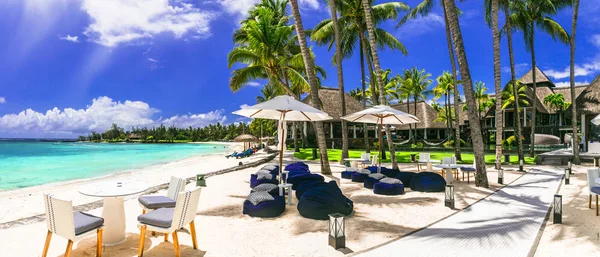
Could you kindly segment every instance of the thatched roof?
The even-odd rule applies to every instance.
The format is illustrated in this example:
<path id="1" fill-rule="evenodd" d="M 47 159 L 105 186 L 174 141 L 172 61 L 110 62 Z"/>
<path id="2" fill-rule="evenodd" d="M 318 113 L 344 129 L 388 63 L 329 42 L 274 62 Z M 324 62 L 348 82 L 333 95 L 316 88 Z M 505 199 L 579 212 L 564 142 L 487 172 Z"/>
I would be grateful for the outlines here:
<path id="1" fill-rule="evenodd" d="M 234 142 L 255 142 L 259 141 L 258 138 L 250 134 L 242 134 L 233 139 Z"/>
<path id="2" fill-rule="evenodd" d="M 589 86 L 588 86 L 580 93 L 576 99 L 576 105 L 578 114 L 600 114 L 600 74 L 592 82 Z M 569 107 L 568 113 L 570 113 L 570 109 Z"/>
<path id="3" fill-rule="evenodd" d="M 334 120 L 340 120 L 341 114 L 339 89 L 323 87 L 319 89 L 319 97 L 323 105 L 323 111 L 330 115 Z M 359 101 L 350 96 L 348 93 L 345 93 L 346 114 L 348 114 L 360 111 L 364 109 Z M 312 100 L 310 94 L 301 101 L 307 104 L 312 105 Z"/>
<path id="4" fill-rule="evenodd" d="M 536 69 L 536 86 L 540 86 L 537 83 L 543 84 L 547 85 L 551 87 L 555 87 L 554 83 L 546 76 L 544 72 L 542 72 L 536 65 L 535 69 Z M 533 84 L 533 69 L 529 70 L 524 76 L 519 79 L 521 83 L 526 85 Z"/>
<path id="5" fill-rule="evenodd" d="M 446 124 L 442 122 L 434 121 L 437 117 L 437 111 L 430 105 L 424 101 L 419 101 L 421 102 L 417 102 L 416 115 L 420 122 L 416 124 L 418 128 L 427 128 L 444 129 L 446 128 Z M 406 103 L 391 105 L 392 108 L 411 114 L 415 115 L 415 108 L 414 102 L 410 102 L 410 112 L 407 111 L 407 107 Z M 408 130 L 410 125 L 398 125 L 400 126 L 394 126 L 399 130 Z"/>

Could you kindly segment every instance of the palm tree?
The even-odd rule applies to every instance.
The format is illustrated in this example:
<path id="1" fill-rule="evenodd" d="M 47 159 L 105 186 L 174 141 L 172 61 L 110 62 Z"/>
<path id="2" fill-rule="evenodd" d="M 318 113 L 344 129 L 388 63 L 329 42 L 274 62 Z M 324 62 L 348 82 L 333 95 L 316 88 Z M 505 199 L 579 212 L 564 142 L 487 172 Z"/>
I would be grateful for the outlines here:
<path id="1" fill-rule="evenodd" d="M 272 99 L 276 96 L 281 95 L 284 93 L 278 85 L 271 83 L 267 83 L 261 90 L 262 95 L 257 96 L 256 100 L 258 104 L 259 103 L 264 102 Z"/>
<path id="2" fill-rule="evenodd" d="M 362 102 L 364 97 L 360 88 L 356 88 L 349 91 L 349 95 L 353 98 L 360 102 Z"/>
<path id="3" fill-rule="evenodd" d="M 415 7 L 411 9 L 405 17 L 404 16 L 396 26 L 399 27 L 410 19 L 418 18 L 416 17 L 421 16 L 426 16 L 433 7 L 436 1 L 432 0 L 424 0 Z M 453 45 L 451 31 L 449 27 L 447 14 L 444 11 L 444 17 L 446 32 L 447 45 L 452 69 L 452 74 L 454 78 L 458 78 L 457 73 L 456 65 L 455 56 L 453 49 Z M 456 140 L 454 146 L 455 156 L 458 161 L 462 160 L 461 156 L 460 143 L 460 121 L 459 114 L 457 111 L 456 116 L 455 125 L 454 136 Z M 460 101 L 458 88 L 457 81 L 455 81 L 454 88 L 454 109 L 458 110 Z M 439 1 L 443 9 L 445 9 L 445 2 L 442 0 Z"/>
<path id="4" fill-rule="evenodd" d="M 499 20 L 498 22 L 499 14 L 499 2 L 504 0 L 485 0 L 486 11 L 485 15 L 485 19 L 487 23 L 492 29 L 494 64 L 494 75 L 495 101 L 496 106 L 495 107 L 496 137 L 495 135 L 496 143 L 496 169 L 500 169 L 501 167 L 503 132 L 503 112 L 501 107 L 502 99 L 501 71 L 500 54 L 500 43 Z"/>
<path id="5" fill-rule="evenodd" d="M 414 66 L 413 68 L 406 70 L 401 82 L 400 83 L 405 89 L 413 99 L 414 105 L 415 117 L 417 114 L 417 102 L 425 99 L 433 92 L 428 90 L 427 89 L 432 82 L 430 78 L 431 74 L 424 71 L 426 70 L 419 70 Z M 417 131 L 417 123 L 414 127 L 415 131 L 415 136 Z M 416 143 L 416 135 L 413 139 L 413 143 Z"/>
<path id="6" fill-rule="evenodd" d="M 302 22 L 302 19 L 299 10 L 297 0 L 290 0 L 290 3 L 295 24 L 295 28 L 300 46 L 302 59 L 305 65 L 306 73 L 310 87 L 310 93 L 313 106 L 318 109 L 323 108 L 318 94 L 318 86 L 316 77 L 314 60 L 306 41 L 306 37 Z M 327 149 L 324 130 L 322 122 L 315 122 L 316 131 L 318 144 L 320 152 L 321 172 L 327 175 L 331 174 L 327 152 Z"/>
<path id="7" fill-rule="evenodd" d="M 456 53 L 462 80 L 466 102 L 469 109 L 468 113 L 470 130 L 472 139 L 476 165 L 477 168 L 475 181 L 477 186 L 481 186 L 487 188 L 489 187 L 485 164 L 485 157 L 484 148 L 480 124 L 479 124 L 476 111 L 476 106 L 471 77 L 465 50 L 462 35 L 460 28 L 456 6 L 453 0 L 444 0 L 444 11 L 447 16 L 447 20 L 454 44 L 454 49 Z"/>
<path id="8" fill-rule="evenodd" d="M 527 86 L 523 84 L 519 81 L 515 83 L 510 83 L 517 85 L 517 90 L 513 87 L 508 86 L 502 93 L 502 109 L 506 109 L 511 106 L 515 107 L 517 102 L 519 106 L 521 105 L 526 106 L 530 104 L 530 100 L 527 94 Z M 521 109 L 515 109 L 515 112 L 521 112 Z M 514 93 L 517 92 L 517 94 Z"/>
<path id="9" fill-rule="evenodd" d="M 367 55 L 369 74 L 373 74 L 372 62 L 367 47 L 368 43 L 365 38 L 366 27 L 361 0 L 337 0 L 335 5 L 340 14 L 338 22 L 341 26 L 341 47 L 342 57 L 346 59 L 352 57 L 357 41 L 359 46 L 362 91 L 364 96 L 366 88 L 366 80 L 364 59 Z M 388 2 L 372 6 L 373 18 L 375 24 L 380 24 L 386 21 L 396 19 L 400 11 L 409 9 L 406 4 L 399 2 Z M 331 50 L 335 36 L 333 21 L 330 19 L 326 19 L 317 24 L 311 33 L 311 40 L 315 41 L 318 45 L 328 45 Z M 377 46 L 381 49 L 386 48 L 393 50 L 398 50 L 406 56 L 407 52 L 403 44 L 392 34 L 381 28 L 375 28 Z M 366 147 L 366 151 L 370 152 L 367 132 L 367 125 L 364 123 L 364 139 Z M 363 109 L 367 106 L 367 98 L 362 99 Z M 335 53 L 334 58 L 334 63 L 338 62 Z"/>
<path id="10" fill-rule="evenodd" d="M 455 83 L 454 78 L 452 74 L 446 71 L 445 71 L 436 79 L 437 85 L 433 88 L 434 100 L 436 100 L 445 95 L 444 104 L 445 102 L 445 107 L 449 107 L 451 99 L 450 100 L 450 95 L 454 95 L 454 87 Z M 448 135 L 450 135 L 452 128 L 452 123 L 453 119 L 446 119 L 448 132 L 447 130 Z M 449 111 L 450 113 L 451 108 L 445 108 L 444 111 L 447 112 L 443 115 L 446 117 L 450 116 Z"/>
<path id="11" fill-rule="evenodd" d="M 576 106 L 575 83 L 575 73 L 574 69 L 575 65 L 574 61 L 575 57 L 575 43 L 576 33 L 578 14 L 579 4 L 579 0 L 573 0 L 574 8 L 572 26 L 570 42 L 570 91 L 572 102 L 571 107 L 572 113 L 572 120 L 573 148 L 573 163 L 580 164 L 579 152 L 579 148 L 575 146 L 579 146 L 579 142 L 576 118 L 577 116 Z"/>
<path id="12" fill-rule="evenodd" d="M 547 0 L 543 1 L 535 0 L 516 0 L 511 3 L 511 8 L 512 12 L 510 20 L 517 28 L 523 32 L 525 42 L 526 50 L 531 53 L 532 67 L 532 86 L 534 94 L 537 92 L 536 73 L 535 42 L 535 34 L 536 26 L 550 35 L 555 40 L 557 39 L 566 44 L 569 44 L 569 36 L 562 26 L 552 19 L 549 15 L 555 15 L 560 8 L 570 5 L 573 0 Z M 530 157 L 534 157 L 535 140 L 534 142 L 536 124 L 537 102 L 533 100 L 532 105 L 531 140 L 529 152 Z"/>
<path id="13" fill-rule="evenodd" d="M 485 112 L 485 108 L 483 105 L 483 103 L 489 100 L 489 95 L 486 93 L 487 89 L 485 86 L 485 83 L 481 81 L 477 81 L 476 83 L 475 81 L 475 89 L 474 94 L 475 92 L 475 98 L 477 102 L 477 108 L 478 114 L 480 121 L 484 119 L 482 112 Z"/>
<path id="14" fill-rule="evenodd" d="M 379 89 L 380 95 L 380 103 L 385 105 L 387 102 L 383 93 L 384 91 L 384 86 L 381 79 L 381 75 L 382 73 L 379 60 L 378 51 L 376 43 L 375 30 L 375 25 L 371 9 L 371 5 L 369 0 L 362 0 L 362 4 L 364 12 L 365 21 L 368 34 L 369 44 L 371 51 L 372 58 L 373 62 L 373 66 L 375 71 L 376 77 L 376 81 Z M 386 125 L 385 128 L 386 136 L 392 163 L 392 169 L 399 169 L 396 160 L 395 151 L 389 126 Z"/>
<path id="15" fill-rule="evenodd" d="M 388 69 L 383 71 L 381 75 L 381 80 L 384 85 L 384 89 L 383 94 L 385 99 L 387 103 L 398 100 L 400 97 L 398 94 L 397 88 L 399 84 L 400 80 L 398 76 L 390 76 L 392 70 Z M 379 99 L 380 93 L 375 80 L 371 79 L 369 82 L 369 87 L 365 91 L 365 97 L 371 99 L 370 101 L 372 105 L 377 105 L 381 104 Z M 373 74 L 369 77 L 371 78 L 375 77 L 377 75 Z"/>
<path id="16" fill-rule="evenodd" d="M 561 116 L 560 121 L 561 124 L 564 124 L 564 110 L 571 104 L 567 102 L 566 102 L 564 97 L 562 94 L 558 93 L 554 93 L 548 95 L 543 99 L 544 103 L 549 105 L 551 107 L 558 111 L 560 116 Z"/>
<path id="17" fill-rule="evenodd" d="M 343 77 L 342 58 L 342 54 L 340 28 L 338 21 L 336 8 L 335 4 L 335 0 L 330 0 L 329 3 L 332 20 L 336 50 L 335 56 L 336 60 L 338 83 L 338 87 L 340 92 L 341 115 L 345 117 L 346 113 L 345 94 Z M 340 164 L 343 164 L 345 159 L 349 157 L 348 152 L 348 132 L 346 120 L 341 119 L 342 131 L 342 154 L 340 160 Z"/>

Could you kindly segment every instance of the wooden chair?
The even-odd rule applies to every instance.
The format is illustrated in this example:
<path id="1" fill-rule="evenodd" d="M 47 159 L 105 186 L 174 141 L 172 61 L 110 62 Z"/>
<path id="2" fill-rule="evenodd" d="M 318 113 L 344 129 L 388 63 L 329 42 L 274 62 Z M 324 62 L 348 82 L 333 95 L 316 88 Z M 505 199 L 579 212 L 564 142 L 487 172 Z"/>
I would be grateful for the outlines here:
<path id="1" fill-rule="evenodd" d="M 599 168 L 595 168 L 593 169 L 588 169 L 587 179 L 588 179 L 589 201 L 588 206 L 591 210 L 592 196 L 593 195 L 595 195 L 596 207 L 596 216 L 599 216 L 598 201 L 598 196 L 600 193 L 600 185 L 594 181 L 600 177 L 600 170 Z"/>
<path id="2" fill-rule="evenodd" d="M 365 167 L 369 164 L 370 160 L 370 153 L 361 153 L 361 157 L 362 161 L 361 160 L 360 164 L 362 168 L 367 168 Z"/>
<path id="3" fill-rule="evenodd" d="M 442 164 L 456 164 L 456 157 L 443 157 L 442 160 Z M 453 169 L 453 176 L 458 180 L 458 171 Z M 442 169 L 442 176 L 445 176 L 445 169 Z M 455 170 L 456 172 L 455 174 L 454 172 Z"/>
<path id="4" fill-rule="evenodd" d="M 69 240 L 65 252 L 64 257 L 69 257 L 72 250 L 73 243 L 82 239 L 94 233 L 97 234 L 96 256 L 101 257 L 102 255 L 102 235 L 104 220 L 105 219 L 81 212 L 74 212 L 73 209 L 72 202 L 58 199 L 49 194 L 44 194 L 44 200 L 47 225 L 48 231 L 42 255 L 42 257 L 46 257 L 51 240 L 52 234 L 56 234 Z"/>
<path id="5" fill-rule="evenodd" d="M 193 190 L 179 193 L 175 208 L 163 208 L 138 216 L 138 227 L 140 227 L 140 239 L 138 253 L 139 257 L 143 256 L 145 236 L 147 230 L 166 234 L 165 235 L 165 242 L 168 241 L 168 234 L 172 234 L 175 253 L 175 257 L 180 257 L 179 243 L 178 241 L 177 230 L 189 224 L 194 249 L 197 249 L 196 233 L 194 221 L 197 209 L 201 188 L 198 187 Z"/>
<path id="6" fill-rule="evenodd" d="M 426 164 L 431 160 L 430 155 L 430 153 L 419 153 L 419 159 L 417 161 L 417 169 L 419 172 L 422 168 L 422 165 L 425 164 Z"/>
<path id="7" fill-rule="evenodd" d="M 150 196 L 148 195 L 139 197 L 138 200 L 142 209 L 143 214 L 149 211 L 155 210 L 161 208 L 173 208 L 175 207 L 178 194 L 184 190 L 186 183 L 186 179 L 172 176 L 168 187 L 167 196 Z"/>

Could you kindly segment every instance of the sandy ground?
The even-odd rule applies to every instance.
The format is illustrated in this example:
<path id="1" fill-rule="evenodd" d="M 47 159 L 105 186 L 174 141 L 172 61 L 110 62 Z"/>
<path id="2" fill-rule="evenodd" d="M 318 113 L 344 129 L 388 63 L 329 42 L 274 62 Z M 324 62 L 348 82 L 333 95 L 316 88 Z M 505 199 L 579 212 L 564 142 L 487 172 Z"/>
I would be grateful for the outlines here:
<path id="1" fill-rule="evenodd" d="M 293 205 L 289 205 L 282 216 L 270 219 L 252 218 L 242 214 L 242 205 L 249 192 L 249 176 L 258 169 L 252 168 L 208 178 L 207 182 L 208 186 L 202 190 L 196 218 L 196 230 L 198 234 L 198 250 L 192 249 L 191 239 L 187 231 L 180 232 L 179 238 L 182 249 L 182 256 L 342 256 L 348 253 L 363 251 L 396 239 L 407 233 L 426 226 L 456 212 L 443 206 L 444 193 L 424 193 L 408 191 L 404 196 L 377 196 L 360 184 L 338 179 L 343 168 L 337 164 L 334 168 L 334 175 L 326 178 L 338 180 L 345 195 L 354 201 L 355 213 L 346 219 L 347 249 L 338 252 L 327 245 L 327 221 L 319 221 L 303 218 L 297 211 L 295 195 Z M 40 222 L 0 230 L 0 253 L 12 253 L 12 256 L 40 256 L 46 233 L 46 223 Z M 121 245 L 104 248 L 104 256 L 128 257 L 137 255 L 137 245 L 139 241 L 139 231 L 136 225 L 136 217 L 142 212 L 135 198 L 125 202 L 125 209 L 127 217 L 127 241 Z M 455 182 L 456 189 L 457 209 L 463 208 L 488 195 L 501 186 L 494 183 L 497 179 L 495 172 L 489 171 L 490 189 L 476 188 L 473 183 Z M 144 256 L 174 256 L 172 242 L 163 242 L 163 236 L 151 237 L 147 234 Z M 72 256 L 95 256 L 95 237 L 89 237 L 75 244 Z M 31 213 L 43 212 L 42 197 L 38 195 L 26 198 L 29 202 L 17 201 L 23 208 L 32 209 Z M 62 256 L 67 241 L 58 237 L 53 237 L 48 256 Z M 519 177 L 522 173 L 505 171 L 505 183 L 509 183 Z M 59 190 L 67 196 L 79 197 L 72 187 Z M 162 181 L 166 181 L 173 171 L 162 170 Z M 319 170 L 315 163 L 311 163 L 311 171 L 315 172 Z M 404 170 L 414 170 L 414 165 L 400 167 Z M 100 216 L 101 209 L 95 209 L 89 212 Z M 137 179 L 148 176 L 144 172 L 144 176 L 130 175 L 129 177 Z M 164 190 L 156 194 L 167 194 Z M 197 171 L 188 171 L 194 175 Z"/>
<path id="2" fill-rule="evenodd" d="M 563 195 L 563 217 L 562 224 L 553 224 L 553 217 L 551 216 L 546 224 L 535 255 L 537 257 L 564 256 L 600 256 L 600 217 L 595 216 L 595 198 L 592 199 L 592 209 L 588 209 L 588 201 L 587 170 L 593 167 L 589 166 L 575 166 L 574 172 L 571 176 L 569 185 L 562 184 L 558 194 Z"/>

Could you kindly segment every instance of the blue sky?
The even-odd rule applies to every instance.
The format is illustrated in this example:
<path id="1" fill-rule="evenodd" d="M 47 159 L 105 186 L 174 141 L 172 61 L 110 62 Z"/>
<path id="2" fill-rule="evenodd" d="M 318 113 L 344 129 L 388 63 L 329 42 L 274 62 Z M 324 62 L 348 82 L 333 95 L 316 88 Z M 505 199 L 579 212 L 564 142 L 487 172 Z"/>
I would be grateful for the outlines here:
<path id="1" fill-rule="evenodd" d="M 260 93 L 260 83 L 252 83 L 235 94 L 229 90 L 228 81 L 231 71 L 227 67 L 226 55 L 233 47 L 231 36 L 248 9 L 256 0 L 37 0 L 9 0 L 0 2 L 0 119 L 0 137 L 73 137 L 93 131 L 103 131 L 113 122 L 126 127 L 137 126 L 150 126 L 161 123 L 179 126 L 201 126 L 218 121 L 228 123 L 242 120 L 231 112 L 245 104 L 253 104 Z M 429 16 L 410 22 L 398 30 L 394 29 L 395 23 L 383 24 L 384 28 L 392 31 L 405 45 L 409 53 L 406 57 L 399 52 L 385 51 L 380 53 L 382 67 L 397 72 L 415 66 L 432 74 L 433 79 L 450 68 L 441 9 L 437 6 Z M 460 20 L 473 80 L 483 81 L 489 89 L 493 89 L 493 62 L 491 32 L 483 20 L 482 1 L 466 1 L 458 4 L 464 13 Z M 590 83 L 600 71 L 600 19 L 594 16 L 600 9 L 593 1 L 582 1 L 577 37 L 577 83 Z M 538 66 L 556 82 L 568 82 L 569 46 L 555 42 L 547 35 L 539 33 L 535 40 Z M 309 28 L 330 16 L 325 1 L 311 0 L 300 0 L 305 27 Z M 324 86 L 337 86 L 335 68 L 330 62 L 332 55 L 325 47 L 314 46 L 317 64 L 323 66 L 329 74 Z M 530 67 L 530 55 L 525 51 L 522 36 L 518 33 L 514 36 L 517 76 L 523 75 Z M 359 58 L 344 61 L 345 87 L 349 90 L 360 86 Z M 572 9 L 565 9 L 553 17 L 570 32 Z M 502 52 L 503 84 L 509 79 L 506 42 L 504 37 Z M 413 6 L 420 2 L 411 0 L 406 4 Z"/>

